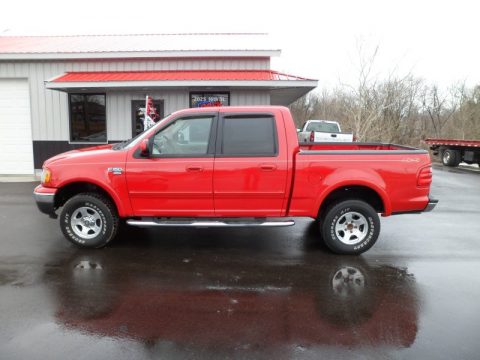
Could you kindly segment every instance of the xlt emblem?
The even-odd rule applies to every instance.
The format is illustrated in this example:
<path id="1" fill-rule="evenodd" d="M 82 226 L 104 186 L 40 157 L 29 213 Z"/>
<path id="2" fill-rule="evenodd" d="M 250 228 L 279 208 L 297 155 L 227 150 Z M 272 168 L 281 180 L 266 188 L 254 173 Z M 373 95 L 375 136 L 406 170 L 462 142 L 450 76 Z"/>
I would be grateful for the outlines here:
<path id="1" fill-rule="evenodd" d="M 401 161 L 406 162 L 418 162 L 421 160 L 418 158 L 405 158 Z"/>
<path id="2" fill-rule="evenodd" d="M 121 175 L 123 172 L 123 168 L 119 167 L 110 167 L 109 169 L 108 167 L 108 172 L 113 174 L 116 175 Z"/>

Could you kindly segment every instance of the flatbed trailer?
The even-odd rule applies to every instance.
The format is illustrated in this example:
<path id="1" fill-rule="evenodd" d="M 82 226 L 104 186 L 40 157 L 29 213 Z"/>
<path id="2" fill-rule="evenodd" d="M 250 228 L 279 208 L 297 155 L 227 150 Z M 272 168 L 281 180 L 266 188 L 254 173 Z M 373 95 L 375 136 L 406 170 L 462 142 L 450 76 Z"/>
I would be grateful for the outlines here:
<path id="1" fill-rule="evenodd" d="M 423 141 L 430 147 L 434 155 L 439 156 L 444 166 L 454 167 L 458 166 L 460 162 L 464 162 L 468 164 L 480 164 L 480 140 L 445 139 L 439 138 L 428 138 Z"/>

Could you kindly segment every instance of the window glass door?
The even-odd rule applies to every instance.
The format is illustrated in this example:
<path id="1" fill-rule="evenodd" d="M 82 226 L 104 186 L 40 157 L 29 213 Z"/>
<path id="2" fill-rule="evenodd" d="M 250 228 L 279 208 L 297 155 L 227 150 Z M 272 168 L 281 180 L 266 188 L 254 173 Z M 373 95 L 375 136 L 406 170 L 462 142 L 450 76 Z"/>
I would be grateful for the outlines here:
<path id="1" fill-rule="evenodd" d="M 145 104 L 145 100 L 132 100 L 131 104 L 132 114 L 132 138 L 144 131 L 144 122 Z M 164 100 L 154 100 L 153 103 L 156 108 L 161 120 L 164 116 Z"/>

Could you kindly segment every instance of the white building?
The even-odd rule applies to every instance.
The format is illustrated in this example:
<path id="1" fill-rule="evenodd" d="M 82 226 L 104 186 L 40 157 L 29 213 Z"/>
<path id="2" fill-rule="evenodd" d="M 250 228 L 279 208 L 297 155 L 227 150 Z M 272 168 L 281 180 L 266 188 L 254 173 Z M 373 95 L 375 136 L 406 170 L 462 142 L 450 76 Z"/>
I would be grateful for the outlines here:
<path id="1" fill-rule="evenodd" d="M 213 103 L 220 105 L 288 105 L 317 86 L 317 81 L 277 72 L 270 68 L 271 57 L 280 55 L 280 50 L 271 47 L 266 34 L 165 34 L 161 35 L 45 36 L 16 37 L 0 35 L 0 174 L 33 174 L 35 169 L 40 169 L 44 160 L 58 153 L 79 147 L 120 141 L 130 138 L 142 129 L 139 122 L 146 95 L 152 96 L 161 117 L 182 108 L 208 105 Z"/>

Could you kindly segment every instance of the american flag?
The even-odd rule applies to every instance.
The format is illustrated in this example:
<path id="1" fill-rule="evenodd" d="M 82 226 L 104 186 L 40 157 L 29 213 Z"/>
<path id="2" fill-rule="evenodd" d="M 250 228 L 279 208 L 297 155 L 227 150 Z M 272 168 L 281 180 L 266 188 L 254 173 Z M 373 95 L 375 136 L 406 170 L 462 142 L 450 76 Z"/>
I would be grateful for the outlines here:
<path id="1" fill-rule="evenodd" d="M 154 105 L 152 97 L 151 97 L 147 95 L 146 98 L 145 111 L 144 126 L 144 130 L 146 130 L 151 127 L 158 121 L 160 117 Z"/>

